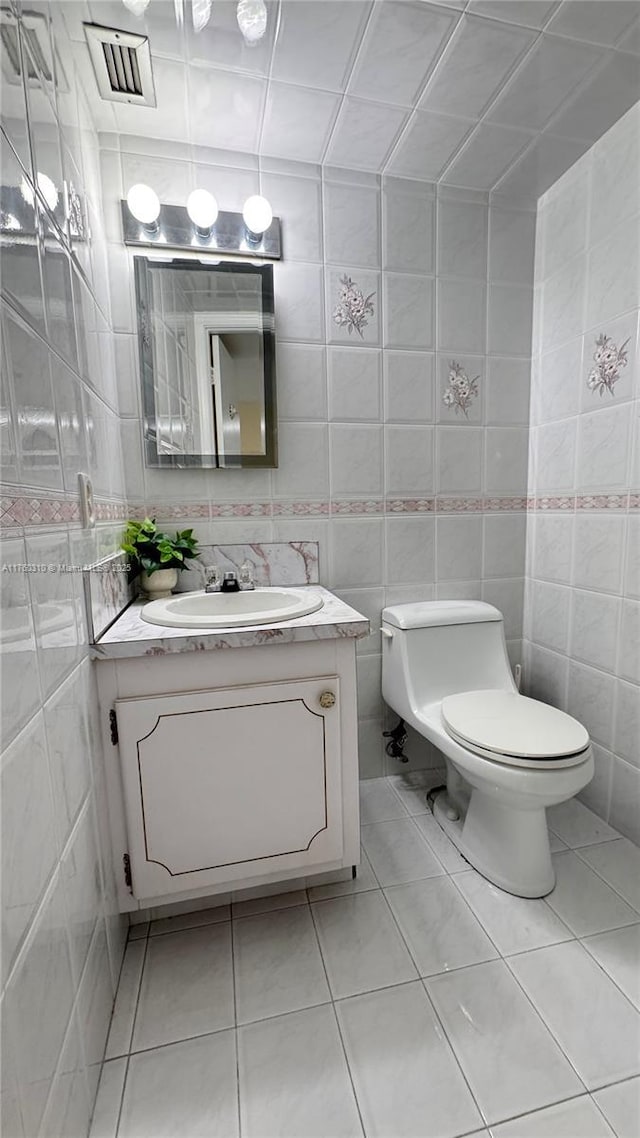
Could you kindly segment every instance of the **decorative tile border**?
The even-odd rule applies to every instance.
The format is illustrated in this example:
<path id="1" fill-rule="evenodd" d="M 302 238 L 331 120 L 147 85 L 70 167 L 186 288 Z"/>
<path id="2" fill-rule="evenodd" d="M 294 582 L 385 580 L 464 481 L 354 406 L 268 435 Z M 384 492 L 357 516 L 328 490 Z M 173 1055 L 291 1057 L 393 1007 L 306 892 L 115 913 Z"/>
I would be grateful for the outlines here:
<path id="1" fill-rule="evenodd" d="M 140 519 L 146 515 L 159 517 L 164 522 L 173 522 L 241 518 L 302 518 L 387 516 L 403 514 L 521 512 L 528 510 L 566 512 L 577 510 L 620 511 L 640 509 L 640 494 L 632 492 L 623 494 L 549 496 L 543 495 L 493 497 L 449 495 L 425 498 L 349 499 L 311 501 L 236 502 L 210 503 L 127 504 L 103 501 L 96 504 L 96 517 L 99 522 L 124 522 L 128 517 Z M 71 499 L 25 496 L 4 496 L 0 501 L 0 528 L 8 529 L 29 526 L 76 523 L 80 521 L 78 504 Z"/>

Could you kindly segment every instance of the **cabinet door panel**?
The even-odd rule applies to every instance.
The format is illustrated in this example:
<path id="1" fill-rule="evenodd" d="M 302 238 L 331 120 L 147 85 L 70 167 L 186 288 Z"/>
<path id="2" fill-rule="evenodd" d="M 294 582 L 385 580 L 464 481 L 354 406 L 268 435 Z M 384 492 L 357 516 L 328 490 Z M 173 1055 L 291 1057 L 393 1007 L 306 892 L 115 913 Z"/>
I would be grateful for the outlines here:
<path id="1" fill-rule="evenodd" d="M 318 697 L 328 686 L 338 696 L 337 677 L 312 680 L 118 701 L 117 710 L 134 895 L 143 898 L 290 868 L 299 869 L 339 858 L 342 851 L 341 783 L 338 707 L 323 711 Z"/>

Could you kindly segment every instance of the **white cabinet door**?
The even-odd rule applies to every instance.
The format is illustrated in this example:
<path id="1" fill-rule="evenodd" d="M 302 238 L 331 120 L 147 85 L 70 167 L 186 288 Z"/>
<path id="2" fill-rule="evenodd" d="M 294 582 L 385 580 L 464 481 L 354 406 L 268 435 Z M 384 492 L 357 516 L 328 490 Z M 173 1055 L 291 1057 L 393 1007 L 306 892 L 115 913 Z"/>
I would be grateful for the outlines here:
<path id="1" fill-rule="evenodd" d="M 283 870 L 299 870 L 341 858 L 343 846 L 338 678 L 332 677 L 116 701 L 116 706 L 134 897 L 143 899 Z M 335 695 L 336 705 L 324 709 L 319 699 L 326 691 Z"/>

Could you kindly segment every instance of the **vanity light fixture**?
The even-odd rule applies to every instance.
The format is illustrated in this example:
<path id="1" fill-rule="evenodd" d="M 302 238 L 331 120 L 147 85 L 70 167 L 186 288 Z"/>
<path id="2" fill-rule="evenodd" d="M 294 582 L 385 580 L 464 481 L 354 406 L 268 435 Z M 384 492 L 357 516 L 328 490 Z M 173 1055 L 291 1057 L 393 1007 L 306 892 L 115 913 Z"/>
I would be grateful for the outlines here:
<path id="1" fill-rule="evenodd" d="M 237 7 L 237 22 L 247 46 L 254 46 L 265 34 L 267 23 L 267 11 L 264 0 L 239 0 Z"/>
<path id="2" fill-rule="evenodd" d="M 244 202 L 243 213 L 219 210 L 217 201 L 209 191 L 199 188 L 190 193 L 185 205 L 161 204 L 155 191 L 147 185 L 137 184 L 129 189 L 127 196 L 121 203 L 124 242 L 128 245 L 170 247 L 252 257 L 268 258 L 277 260 L 281 258 L 281 233 L 280 218 L 274 217 L 270 203 L 260 195 L 253 195 Z"/>
<path id="3" fill-rule="evenodd" d="M 161 206 L 158 196 L 152 188 L 142 183 L 135 183 L 129 190 L 127 194 L 127 204 L 132 216 L 151 232 L 157 230 Z"/>
<path id="4" fill-rule="evenodd" d="M 187 212 L 197 231 L 199 236 L 209 236 L 218 216 L 219 211 L 216 199 L 206 189 L 195 189 L 188 197 L 186 205 Z"/>
<path id="5" fill-rule="evenodd" d="M 247 239 L 251 245 L 260 241 L 263 235 L 269 228 L 273 219 L 273 213 L 270 203 L 260 195 L 252 195 L 244 203 L 242 214 L 247 231 Z"/>

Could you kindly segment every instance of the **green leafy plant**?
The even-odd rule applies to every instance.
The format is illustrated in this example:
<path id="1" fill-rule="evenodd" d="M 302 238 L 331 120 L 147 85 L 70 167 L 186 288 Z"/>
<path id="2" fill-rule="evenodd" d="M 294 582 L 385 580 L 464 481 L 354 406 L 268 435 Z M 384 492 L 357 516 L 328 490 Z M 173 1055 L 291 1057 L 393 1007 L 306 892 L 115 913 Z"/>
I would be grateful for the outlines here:
<path id="1" fill-rule="evenodd" d="M 198 557 L 199 553 L 198 541 L 193 537 L 193 529 L 177 531 L 174 538 L 158 530 L 155 520 L 147 517 L 142 521 L 129 521 L 121 545 L 122 550 L 132 558 L 132 567 L 151 574 L 158 570 L 175 568 L 179 570 L 187 568 L 186 561 Z"/>

